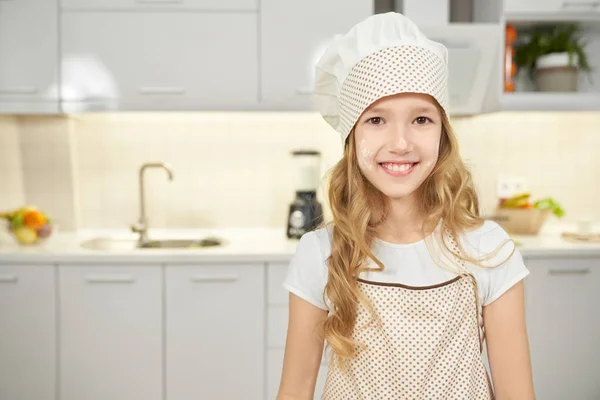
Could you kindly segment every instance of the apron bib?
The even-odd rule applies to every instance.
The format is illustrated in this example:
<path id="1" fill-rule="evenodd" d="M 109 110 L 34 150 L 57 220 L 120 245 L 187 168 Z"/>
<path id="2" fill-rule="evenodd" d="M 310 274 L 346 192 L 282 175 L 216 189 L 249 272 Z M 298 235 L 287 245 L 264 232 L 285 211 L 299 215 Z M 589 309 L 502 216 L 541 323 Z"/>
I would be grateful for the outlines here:
<path id="1" fill-rule="evenodd" d="M 479 317 L 478 295 L 471 275 L 460 275 L 453 279 L 437 285 L 424 287 L 412 287 L 400 284 L 374 282 L 358 279 L 357 285 L 372 303 L 375 315 L 371 315 L 365 305 L 359 304 L 352 338 L 363 345 L 356 350 L 354 358 L 346 363 L 346 367 L 343 371 L 334 357 L 330 363 L 322 399 L 329 400 L 353 400 L 402 399 L 421 400 L 444 399 L 493 399 L 491 384 L 482 357 L 482 328 Z"/>

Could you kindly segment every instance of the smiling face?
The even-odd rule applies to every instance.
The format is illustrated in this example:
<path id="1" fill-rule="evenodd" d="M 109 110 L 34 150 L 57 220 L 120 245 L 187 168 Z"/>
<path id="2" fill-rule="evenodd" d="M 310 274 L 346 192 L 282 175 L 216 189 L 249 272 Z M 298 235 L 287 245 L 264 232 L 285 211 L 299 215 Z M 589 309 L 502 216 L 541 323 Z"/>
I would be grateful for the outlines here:
<path id="1" fill-rule="evenodd" d="M 392 200 L 412 196 L 430 174 L 435 166 L 438 158 L 440 140 L 442 132 L 442 116 L 435 101 L 428 95 L 412 93 L 403 93 L 383 98 L 372 104 L 361 116 L 355 125 L 354 136 L 359 167 L 366 178 L 379 190 Z"/>

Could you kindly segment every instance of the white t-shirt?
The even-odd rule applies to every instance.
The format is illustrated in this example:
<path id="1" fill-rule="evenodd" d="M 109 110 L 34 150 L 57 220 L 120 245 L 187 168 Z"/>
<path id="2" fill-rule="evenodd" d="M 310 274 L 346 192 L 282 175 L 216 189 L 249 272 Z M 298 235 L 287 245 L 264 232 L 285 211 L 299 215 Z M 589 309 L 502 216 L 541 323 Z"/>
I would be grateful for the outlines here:
<path id="1" fill-rule="evenodd" d="M 491 221 L 486 221 L 481 227 L 466 233 L 460 240 L 465 251 L 476 258 L 488 255 L 501 246 L 501 250 L 490 259 L 482 263 L 488 266 L 499 265 L 490 269 L 469 264 L 465 265 L 477 280 L 481 305 L 487 306 L 497 299 L 510 288 L 529 274 L 521 255 L 512 242 L 502 245 L 510 237 L 499 225 Z M 395 244 L 375 239 L 372 248 L 373 253 L 384 265 L 384 271 L 367 271 L 360 274 L 361 279 L 377 282 L 398 283 L 410 286 L 429 286 L 445 282 L 455 277 L 456 273 L 440 267 L 431 256 L 424 239 L 411 244 Z M 323 310 L 328 310 L 323 294 L 328 277 L 326 261 L 331 251 L 331 228 L 324 228 L 304 234 L 298 244 L 296 252 L 290 264 L 284 286 L 289 291 Z M 510 254 L 514 248 L 514 252 L 510 258 L 501 264 Z"/>

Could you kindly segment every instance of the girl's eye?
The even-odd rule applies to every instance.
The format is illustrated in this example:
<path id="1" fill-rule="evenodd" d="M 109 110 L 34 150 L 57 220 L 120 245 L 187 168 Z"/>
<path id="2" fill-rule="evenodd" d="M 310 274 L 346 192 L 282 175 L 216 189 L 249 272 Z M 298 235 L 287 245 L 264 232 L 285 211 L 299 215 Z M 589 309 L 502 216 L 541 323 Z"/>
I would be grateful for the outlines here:
<path id="1" fill-rule="evenodd" d="M 421 117 L 417 117 L 414 121 L 417 125 L 424 125 L 428 123 L 431 123 L 432 121 L 431 119 L 426 117 L 420 116 Z"/>
<path id="2" fill-rule="evenodd" d="M 367 120 L 367 123 L 374 125 L 378 125 L 382 124 L 383 121 L 382 118 L 378 117 L 372 117 Z"/>

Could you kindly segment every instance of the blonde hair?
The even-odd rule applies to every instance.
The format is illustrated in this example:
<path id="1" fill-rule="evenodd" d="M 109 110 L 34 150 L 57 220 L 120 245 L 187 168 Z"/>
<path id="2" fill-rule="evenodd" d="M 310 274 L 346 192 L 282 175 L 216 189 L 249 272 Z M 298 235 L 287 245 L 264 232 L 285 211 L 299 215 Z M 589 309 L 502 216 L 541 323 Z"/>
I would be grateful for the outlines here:
<path id="1" fill-rule="evenodd" d="M 372 312 L 372 306 L 358 287 L 357 279 L 362 271 L 381 271 L 385 266 L 372 254 L 371 247 L 378 225 L 385 220 L 389 207 L 387 197 L 370 183 L 359 170 L 353 131 L 348 137 L 343 157 L 330 172 L 328 197 L 332 213 L 332 221 L 325 225 L 332 226 L 331 254 L 328 259 L 328 279 L 324 293 L 331 306 L 330 312 L 323 325 L 325 339 L 340 364 L 353 357 L 357 343 L 351 338 L 356 319 L 357 307 L 360 301 Z M 460 157 L 457 140 L 445 114 L 439 106 L 442 117 L 442 132 L 439 148 L 439 157 L 433 170 L 419 188 L 421 211 L 424 216 L 423 233 L 433 232 L 441 222 L 443 230 L 456 237 L 467 231 L 481 226 L 484 221 L 479 214 L 479 203 L 470 172 Z M 482 266 L 482 260 L 492 258 L 504 244 L 492 253 L 477 259 L 471 257 L 464 250 L 459 240 L 450 240 L 450 247 L 445 240 L 441 240 L 442 249 L 451 259 L 468 262 Z M 369 258 L 375 263 L 376 267 L 367 267 Z M 458 268 L 457 273 L 467 274 L 467 270 Z"/>

